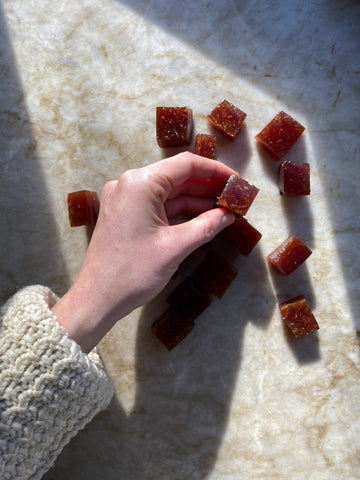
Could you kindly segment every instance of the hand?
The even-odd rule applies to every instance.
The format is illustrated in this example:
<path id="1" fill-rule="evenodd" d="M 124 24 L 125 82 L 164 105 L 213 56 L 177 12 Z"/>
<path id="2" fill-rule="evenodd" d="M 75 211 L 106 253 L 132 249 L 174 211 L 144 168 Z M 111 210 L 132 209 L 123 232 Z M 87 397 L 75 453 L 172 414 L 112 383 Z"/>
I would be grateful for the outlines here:
<path id="1" fill-rule="evenodd" d="M 165 286 L 182 261 L 196 248 L 209 241 L 224 228 L 234 221 L 234 215 L 225 209 L 214 208 L 215 198 L 220 193 L 229 177 L 236 172 L 218 161 L 211 160 L 186 152 L 142 168 L 125 171 L 117 181 L 108 182 L 103 188 L 99 217 L 80 272 L 73 286 L 53 308 L 53 312 L 72 338 L 78 342 L 84 351 L 89 352 L 116 322 L 136 308 L 152 300 Z"/>

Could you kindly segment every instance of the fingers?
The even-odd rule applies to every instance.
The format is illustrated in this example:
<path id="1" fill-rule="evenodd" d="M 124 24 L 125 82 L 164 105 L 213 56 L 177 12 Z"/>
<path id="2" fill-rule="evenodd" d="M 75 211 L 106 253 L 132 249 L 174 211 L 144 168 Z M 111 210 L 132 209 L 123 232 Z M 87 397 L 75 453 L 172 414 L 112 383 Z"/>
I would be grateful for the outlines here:
<path id="1" fill-rule="evenodd" d="M 168 198 L 173 198 L 180 194 L 190 195 L 193 196 L 213 198 L 214 199 L 220 195 L 224 187 L 225 182 L 220 183 L 210 180 L 206 179 L 204 180 L 200 179 L 190 178 L 180 186 L 176 187 L 169 193 Z"/>
<path id="2" fill-rule="evenodd" d="M 174 236 L 174 244 L 178 246 L 180 242 L 183 253 L 183 258 L 184 258 L 197 248 L 213 239 L 220 232 L 234 221 L 235 217 L 230 211 L 220 208 L 213 208 L 186 222 L 176 225 L 170 227 Z"/>
<path id="3" fill-rule="evenodd" d="M 152 171 L 167 181 L 168 193 L 181 186 L 190 179 L 198 179 L 203 180 L 207 179 L 219 184 L 224 184 L 231 175 L 236 173 L 233 169 L 220 162 L 202 157 L 189 152 L 184 152 L 174 156 L 155 163 L 149 166 Z"/>
<path id="4" fill-rule="evenodd" d="M 175 198 L 167 201 L 165 205 L 165 210 L 168 218 L 172 219 L 181 215 L 187 217 L 193 217 L 197 216 L 202 213 L 213 208 L 215 200 L 212 198 L 196 197 L 185 195 L 180 195 Z"/>

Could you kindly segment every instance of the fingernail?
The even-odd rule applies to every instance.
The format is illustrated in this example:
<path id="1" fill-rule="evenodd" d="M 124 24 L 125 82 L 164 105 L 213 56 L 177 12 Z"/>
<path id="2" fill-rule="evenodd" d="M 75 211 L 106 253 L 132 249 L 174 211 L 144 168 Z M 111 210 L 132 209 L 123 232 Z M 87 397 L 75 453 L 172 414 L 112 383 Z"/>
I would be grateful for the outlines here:
<path id="1" fill-rule="evenodd" d="M 228 211 L 226 211 L 223 216 L 221 220 L 221 225 L 229 225 L 234 222 L 235 218 L 234 214 L 232 212 Z"/>

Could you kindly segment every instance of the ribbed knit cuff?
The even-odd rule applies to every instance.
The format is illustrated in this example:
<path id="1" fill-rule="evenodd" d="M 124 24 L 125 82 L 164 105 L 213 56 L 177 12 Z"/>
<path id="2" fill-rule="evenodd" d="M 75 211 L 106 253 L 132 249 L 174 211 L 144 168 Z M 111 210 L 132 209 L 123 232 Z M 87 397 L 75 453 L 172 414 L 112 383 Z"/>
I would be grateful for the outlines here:
<path id="1" fill-rule="evenodd" d="M 94 350 L 88 355 L 84 354 L 78 344 L 71 340 L 50 309 L 58 299 L 48 288 L 41 286 L 33 286 L 22 289 L 9 300 L 1 309 L 0 325 L 0 478 L 4 480 L 12 479 L 40 479 L 51 466 L 65 445 L 100 411 L 107 407 L 113 395 L 113 386 L 102 365 L 99 357 Z"/>

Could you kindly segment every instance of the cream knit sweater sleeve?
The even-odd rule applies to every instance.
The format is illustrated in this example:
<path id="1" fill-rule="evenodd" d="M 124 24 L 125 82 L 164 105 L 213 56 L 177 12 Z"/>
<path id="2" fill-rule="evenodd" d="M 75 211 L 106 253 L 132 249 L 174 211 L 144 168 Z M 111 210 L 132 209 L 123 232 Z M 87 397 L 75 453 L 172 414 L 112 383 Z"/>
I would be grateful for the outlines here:
<path id="1" fill-rule="evenodd" d="M 102 365 L 99 357 L 94 351 L 87 355 L 83 353 L 77 343 L 71 340 L 50 309 L 58 299 L 47 287 L 33 286 L 22 289 L 9 300 L 1 309 L 0 325 L 0 479 L 5 480 L 40 479 L 51 466 L 65 444 L 99 412 L 110 403 L 113 393 L 113 386 Z"/>

